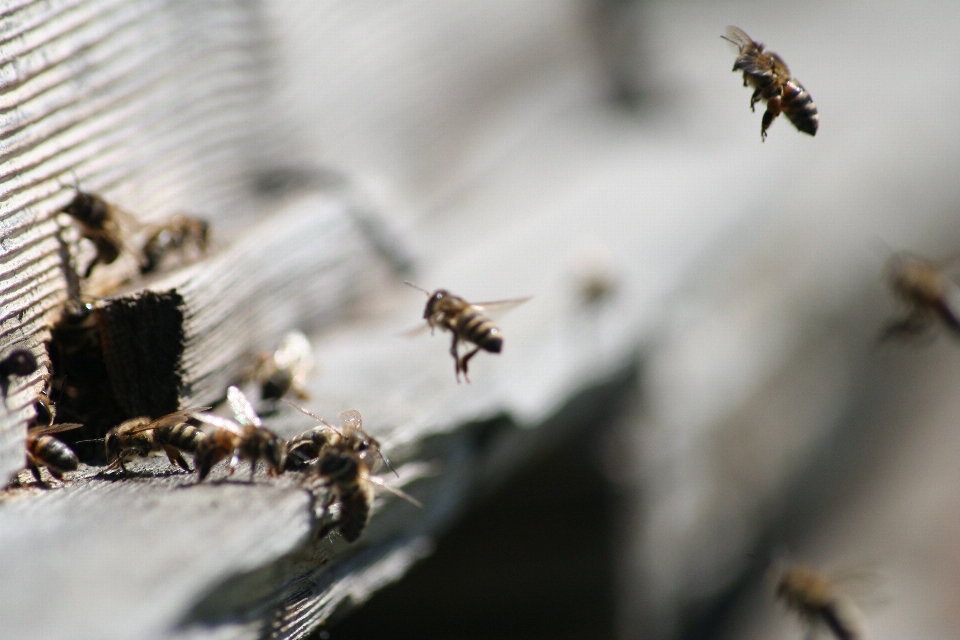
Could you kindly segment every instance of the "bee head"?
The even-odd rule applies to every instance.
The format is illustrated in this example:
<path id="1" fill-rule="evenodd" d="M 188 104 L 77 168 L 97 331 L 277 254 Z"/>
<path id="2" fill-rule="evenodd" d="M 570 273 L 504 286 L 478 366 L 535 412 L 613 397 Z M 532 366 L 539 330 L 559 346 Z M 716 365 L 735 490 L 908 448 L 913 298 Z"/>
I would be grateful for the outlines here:
<path id="1" fill-rule="evenodd" d="M 96 195 L 78 190 L 74 198 L 63 210 L 67 214 L 84 223 L 95 227 L 99 227 L 103 225 L 109 217 L 109 206 L 103 199 Z"/>
<path id="2" fill-rule="evenodd" d="M 104 439 L 105 445 L 106 456 L 108 463 L 112 463 L 120 456 L 121 442 L 115 428 L 107 433 Z"/>
<path id="3" fill-rule="evenodd" d="M 434 315 L 438 310 L 443 301 L 450 295 L 448 291 L 443 289 L 440 289 L 431 294 L 427 303 L 424 314 L 424 318 L 427 319 Z"/>

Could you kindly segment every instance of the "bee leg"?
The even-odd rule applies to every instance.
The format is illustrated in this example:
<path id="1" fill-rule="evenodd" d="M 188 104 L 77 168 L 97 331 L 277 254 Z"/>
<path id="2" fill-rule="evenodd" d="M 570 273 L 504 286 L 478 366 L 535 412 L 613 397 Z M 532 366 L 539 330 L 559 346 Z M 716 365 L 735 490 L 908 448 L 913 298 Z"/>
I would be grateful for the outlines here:
<path id="1" fill-rule="evenodd" d="M 60 482 L 64 482 L 64 472 L 60 471 L 60 470 L 50 466 L 47 466 L 47 469 L 50 474 Z"/>
<path id="2" fill-rule="evenodd" d="M 33 457 L 28 457 L 27 465 L 33 476 L 38 484 L 44 484 L 39 467 L 36 463 L 32 458 Z"/>
<path id="3" fill-rule="evenodd" d="M 254 478 L 256 470 L 257 463 L 257 459 L 255 458 L 250 461 L 250 478 L 249 480 L 252 485 L 254 482 Z"/>
<path id="4" fill-rule="evenodd" d="M 480 351 L 480 347 L 476 347 L 476 348 L 464 356 L 463 356 L 461 360 L 462 362 L 461 367 L 465 378 L 468 384 L 470 382 L 469 378 L 467 374 L 469 360 Z"/>
<path id="5" fill-rule="evenodd" d="M 455 361 L 455 375 L 458 383 L 460 382 L 461 360 L 459 355 L 458 350 L 459 337 L 454 333 L 452 342 L 450 352 Z"/>
<path id="6" fill-rule="evenodd" d="M 231 477 L 239 465 L 241 460 L 240 451 L 235 449 L 228 466 L 228 475 Z"/>
<path id="7" fill-rule="evenodd" d="M 755 104 L 761 100 L 761 94 L 762 90 L 758 87 L 754 92 L 751 97 L 750 104 L 751 111 L 755 113 Z M 747 86 L 746 80 L 744 86 Z"/>
<path id="8" fill-rule="evenodd" d="M 770 126 L 775 118 L 781 113 L 781 100 L 779 96 L 775 96 L 767 101 L 767 110 L 763 113 L 761 136 L 762 140 L 765 140 L 767 130 Z"/>
<path id="9" fill-rule="evenodd" d="M 170 445 L 163 445 L 163 449 L 171 463 L 189 472 L 191 471 L 190 467 L 178 450 Z"/>

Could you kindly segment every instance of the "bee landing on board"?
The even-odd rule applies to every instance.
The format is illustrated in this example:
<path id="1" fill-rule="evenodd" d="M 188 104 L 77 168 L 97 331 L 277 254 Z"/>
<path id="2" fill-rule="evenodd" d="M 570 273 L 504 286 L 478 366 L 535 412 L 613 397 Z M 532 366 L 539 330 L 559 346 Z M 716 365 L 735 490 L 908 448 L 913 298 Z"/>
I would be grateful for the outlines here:
<path id="1" fill-rule="evenodd" d="M 818 625 L 826 626 L 838 640 L 861 640 L 865 637 L 863 628 L 862 615 L 852 600 L 838 592 L 833 582 L 820 572 L 802 565 L 792 565 L 782 570 L 777 580 L 775 593 L 776 597 L 797 614 L 814 629 Z"/>
<path id="2" fill-rule="evenodd" d="M 761 139 L 765 140 L 767 130 L 778 115 L 782 112 L 798 130 L 813 136 L 817 133 L 819 118 L 817 108 L 811 96 L 797 80 L 791 77 L 789 69 L 783 60 L 775 53 L 764 50 L 764 44 L 753 41 L 743 30 L 729 25 L 726 36 L 720 36 L 738 48 L 739 54 L 733 67 L 734 72 L 743 71 L 744 86 L 753 86 L 754 91 L 750 101 L 751 110 L 755 111 L 755 104 L 764 99 L 767 107 L 762 120 Z"/>
<path id="3" fill-rule="evenodd" d="M 125 232 L 138 231 L 142 226 L 134 216 L 111 204 L 98 195 L 82 191 L 77 187 L 75 197 L 61 211 L 72 217 L 79 227 L 82 236 L 93 243 L 96 249 L 96 255 L 87 267 L 83 277 L 87 279 L 97 264 L 109 265 L 116 261 L 126 247 L 124 239 Z M 124 226 L 130 228 L 125 231 Z"/>
<path id="4" fill-rule="evenodd" d="M 404 283 L 423 292 L 429 297 L 423 316 L 432 332 L 435 328 L 450 331 L 453 337 L 450 352 L 455 361 L 455 375 L 459 383 L 461 371 L 469 384 L 468 369 L 469 360 L 482 349 L 492 353 L 501 353 L 503 341 L 502 331 L 486 315 L 487 310 L 511 308 L 529 300 L 528 297 L 491 302 L 471 303 L 442 289 L 430 292 L 410 282 Z M 474 349 L 461 356 L 459 352 L 460 342 L 475 344 Z"/>
<path id="5" fill-rule="evenodd" d="M 266 461 L 272 475 L 277 475 L 283 471 L 286 446 L 282 439 L 262 426 L 262 422 L 249 401 L 239 388 L 232 386 L 228 388 L 228 401 L 236 417 L 235 421 L 213 414 L 201 413 L 196 416 L 198 420 L 215 427 L 215 430 L 200 442 L 195 454 L 195 459 L 199 482 L 203 481 L 215 464 L 230 456 L 229 475 L 233 474 L 242 459 L 248 460 L 251 466 L 250 481 L 253 482 L 257 462 L 262 458 Z"/>
<path id="6" fill-rule="evenodd" d="M 79 464 L 77 456 L 66 444 L 55 438 L 51 434 L 81 428 L 82 424 L 63 423 L 54 425 L 43 425 L 30 428 L 27 433 L 26 448 L 26 466 L 39 484 L 44 485 L 40 471 L 40 467 L 46 467 L 50 474 L 58 480 L 64 481 L 64 474 L 69 471 L 75 471 Z"/>
<path id="7" fill-rule="evenodd" d="M 38 363 L 35 356 L 30 351 L 23 349 L 16 349 L 0 361 L 0 386 L 4 399 L 6 399 L 11 377 L 25 377 L 35 372 L 38 368 Z"/>
<path id="8" fill-rule="evenodd" d="M 889 284 L 895 294 L 910 308 L 906 317 L 892 322 L 882 331 L 879 338 L 881 342 L 894 338 L 913 338 L 927 334 L 939 322 L 946 326 L 951 332 L 960 337 L 960 286 L 949 277 L 949 263 L 939 263 L 903 253 L 892 255 L 887 266 L 887 276 Z"/>
<path id="9" fill-rule="evenodd" d="M 362 534 L 369 518 L 374 492 L 373 486 L 376 485 L 421 508 L 422 504 L 407 493 L 389 486 L 378 478 L 372 477 L 369 466 L 358 452 L 341 444 L 337 444 L 326 448 L 319 459 L 311 463 L 308 467 L 322 480 L 322 485 L 330 488 L 330 494 L 323 508 L 327 508 L 339 501 L 340 509 L 338 520 L 320 529 L 319 536 L 323 537 L 332 530 L 337 530 L 347 542 L 351 543 L 357 540 Z"/>
<path id="10" fill-rule="evenodd" d="M 149 235 L 143 247 L 143 254 L 140 270 L 142 275 L 152 272 L 158 268 L 167 256 L 174 252 L 179 252 L 184 263 L 191 259 L 202 259 L 206 254 L 209 241 L 209 224 L 204 220 L 179 214 L 173 216 L 164 224 L 150 227 L 148 231 Z"/>
<path id="11" fill-rule="evenodd" d="M 123 474 L 128 473 L 124 463 L 132 457 L 145 457 L 154 452 L 164 451 L 171 463 L 187 471 L 192 471 L 180 452 L 195 453 L 201 443 L 207 436 L 202 431 L 191 425 L 187 421 L 210 407 L 200 407 L 174 412 L 156 419 L 141 417 L 128 420 L 108 432 L 104 439 L 108 464 L 107 470 L 119 468 Z"/>
<path id="12" fill-rule="evenodd" d="M 348 449 L 356 453 L 372 472 L 377 472 L 383 464 L 400 477 L 382 452 L 379 442 L 363 430 L 361 414 L 355 408 L 341 412 L 338 416 L 344 424 L 338 429 L 322 418 L 291 402 L 287 401 L 290 406 L 318 421 L 320 425 L 296 436 L 287 442 L 287 459 L 285 469 L 300 470 L 304 468 L 312 461 L 318 459 L 326 448 L 336 446 Z"/>
<path id="13" fill-rule="evenodd" d="M 271 353 L 259 353 L 255 367 L 249 377 L 261 387 L 261 400 L 277 401 L 291 392 L 302 401 L 310 398 L 305 388 L 307 379 L 313 367 L 312 348 L 306 336 L 301 331 L 291 331 L 284 336 L 277 350 Z"/>

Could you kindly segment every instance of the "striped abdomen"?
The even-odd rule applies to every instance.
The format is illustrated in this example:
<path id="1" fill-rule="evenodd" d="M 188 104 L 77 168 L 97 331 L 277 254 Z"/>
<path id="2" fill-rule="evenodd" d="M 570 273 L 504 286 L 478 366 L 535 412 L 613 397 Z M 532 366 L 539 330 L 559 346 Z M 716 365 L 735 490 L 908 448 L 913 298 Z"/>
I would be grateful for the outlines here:
<path id="1" fill-rule="evenodd" d="M 284 466 L 284 470 L 301 470 L 310 462 L 319 458 L 322 451 L 329 444 L 331 431 L 325 427 L 317 427 L 299 434 L 287 442 L 287 455 Z"/>
<path id="2" fill-rule="evenodd" d="M 358 484 L 352 486 L 349 493 L 340 493 L 340 516 L 337 522 L 337 528 L 344 539 L 351 543 L 357 540 L 362 534 L 369 518 L 372 496 L 372 491 L 367 487 Z"/>
<path id="3" fill-rule="evenodd" d="M 207 437 L 205 433 L 199 429 L 187 423 L 181 423 L 165 429 L 157 429 L 157 440 L 161 443 L 170 445 L 180 450 L 191 453 L 195 453 L 201 442 Z"/>
<path id="4" fill-rule="evenodd" d="M 473 343 L 487 351 L 497 353 L 501 352 L 503 341 L 501 331 L 494 323 L 475 307 L 470 306 L 459 315 L 456 330 L 457 334 L 462 339 Z"/>
<path id="5" fill-rule="evenodd" d="M 28 439 L 27 448 L 34 459 L 48 468 L 55 477 L 62 478 L 62 474 L 67 471 L 75 471 L 78 467 L 78 459 L 74 452 L 65 444 L 59 440 L 49 435 L 42 435 L 34 439 Z"/>
<path id="6" fill-rule="evenodd" d="M 819 118 L 817 108 L 811 96 L 797 80 L 791 79 L 784 84 L 781 97 L 781 110 L 797 129 L 812 136 L 816 134 Z"/>

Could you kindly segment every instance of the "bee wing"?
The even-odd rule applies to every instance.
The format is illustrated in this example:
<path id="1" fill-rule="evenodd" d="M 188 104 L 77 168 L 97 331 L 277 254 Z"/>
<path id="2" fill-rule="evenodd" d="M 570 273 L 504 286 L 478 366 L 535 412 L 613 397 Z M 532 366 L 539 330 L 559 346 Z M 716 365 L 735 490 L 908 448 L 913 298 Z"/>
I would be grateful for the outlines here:
<path id="1" fill-rule="evenodd" d="M 306 375 L 312 365 L 312 347 L 308 339 L 301 331 L 296 330 L 287 333 L 283 338 L 279 347 L 273 356 L 276 364 L 280 368 L 288 368 L 301 375 Z"/>
<path id="2" fill-rule="evenodd" d="M 195 417 L 199 419 L 199 414 L 210 409 L 212 407 L 196 407 L 167 414 L 129 431 L 129 433 L 133 434 L 156 429 L 160 429 L 174 426 Z"/>
<path id="3" fill-rule="evenodd" d="M 344 422 L 345 426 L 355 428 L 362 431 L 362 420 L 360 412 L 355 409 L 349 409 L 338 414 L 338 417 Z"/>
<path id="4" fill-rule="evenodd" d="M 231 385 L 228 389 L 228 401 L 234 413 L 237 422 L 241 425 L 258 427 L 262 426 L 262 422 L 249 400 L 239 388 Z"/>
<path id="5" fill-rule="evenodd" d="M 482 302 L 470 303 L 472 306 L 477 307 L 485 311 L 489 312 L 502 314 L 530 300 L 533 296 L 526 296 L 528 297 Z"/>
<path id="6" fill-rule="evenodd" d="M 48 425 L 44 425 L 32 427 L 28 430 L 29 435 L 36 436 L 52 434 L 72 430 L 83 427 L 85 425 L 78 423 L 57 423 L 59 424 Z"/>
<path id="7" fill-rule="evenodd" d="M 415 498 L 401 490 L 390 486 L 378 478 L 371 476 L 367 476 L 367 480 L 420 508 L 423 508 L 423 504 Z"/>
<path id="8" fill-rule="evenodd" d="M 243 430 L 242 426 L 227 418 L 215 414 L 207 413 L 198 413 L 193 417 L 206 424 L 222 429 L 226 430 L 238 435 L 243 435 Z"/>
<path id="9" fill-rule="evenodd" d="M 753 40 L 740 28 L 731 25 L 726 28 L 726 36 L 720 36 L 737 48 L 738 52 L 742 51 L 744 46 L 753 42 Z"/>
<path id="10" fill-rule="evenodd" d="M 408 338 L 412 338 L 422 334 L 431 329 L 430 325 L 425 322 L 413 328 L 398 334 L 402 337 Z"/>

